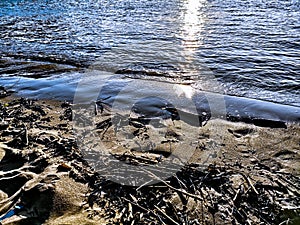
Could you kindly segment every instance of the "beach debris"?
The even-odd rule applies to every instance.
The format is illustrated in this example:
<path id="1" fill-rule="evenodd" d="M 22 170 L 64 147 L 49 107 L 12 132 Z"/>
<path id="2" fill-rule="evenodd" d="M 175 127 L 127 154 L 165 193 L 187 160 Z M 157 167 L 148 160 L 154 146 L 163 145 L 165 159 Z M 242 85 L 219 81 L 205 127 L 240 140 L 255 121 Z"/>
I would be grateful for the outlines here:
<path id="1" fill-rule="evenodd" d="M 17 206 L 13 207 L 15 208 L 9 211 L 4 215 L 0 217 L 0 222 L 3 221 L 3 220 L 11 217 L 20 211 L 23 207 L 24 206 L 15 205 Z"/>
<path id="2" fill-rule="evenodd" d="M 4 98 L 11 95 L 13 92 L 14 91 L 9 91 L 4 88 L 5 87 L 0 86 L 0 98 Z"/>
<path id="3" fill-rule="evenodd" d="M 150 129 L 151 123 L 145 123 L 141 118 L 137 118 L 126 115 L 115 115 L 114 121 L 110 116 L 97 115 L 100 119 L 91 124 L 99 137 L 111 144 L 112 132 L 126 130 L 132 132 L 132 136 L 141 143 L 149 141 L 149 132 L 157 131 L 161 132 L 161 141 L 164 145 L 150 146 L 149 151 L 141 151 L 137 148 L 124 151 L 118 150 L 109 154 L 103 154 L 103 161 L 109 165 L 114 163 L 112 159 L 134 167 L 141 173 L 155 181 L 138 186 L 123 185 L 107 178 L 104 171 L 95 170 L 85 160 L 79 149 L 73 133 L 71 121 L 72 113 L 71 104 L 65 103 L 54 110 L 49 110 L 50 107 L 33 100 L 22 98 L 0 103 L 0 156 L 0 224 L 47 224 L 47 220 L 51 217 L 55 201 L 66 201 L 60 206 L 56 206 L 55 213 L 58 217 L 65 213 L 71 213 L 66 211 L 59 212 L 59 208 L 64 205 L 73 204 L 67 199 L 63 199 L 60 195 L 56 195 L 57 183 L 64 181 L 65 175 L 75 183 L 80 183 L 89 187 L 88 192 L 82 193 L 84 201 L 80 207 L 80 213 L 85 213 L 89 220 L 96 221 L 100 218 L 105 220 L 107 224 L 266 224 L 295 224 L 299 223 L 300 203 L 300 178 L 293 174 L 282 170 L 281 166 L 270 160 L 264 160 L 255 156 L 258 150 L 245 149 L 241 151 L 241 156 L 248 160 L 246 165 L 243 161 L 226 160 L 226 155 L 214 163 L 206 165 L 195 162 L 179 167 L 167 178 L 162 179 L 160 175 L 166 172 L 169 168 L 163 168 L 161 163 L 166 161 L 173 150 L 162 147 L 180 143 L 184 135 L 180 131 L 173 129 L 177 125 L 172 122 L 164 124 L 161 120 L 161 125 Z M 229 128 L 225 130 L 239 144 L 243 139 L 247 140 L 258 131 L 251 128 Z M 291 156 L 297 157 L 297 150 L 282 149 L 272 153 L 274 157 L 284 160 Z M 203 134 L 199 140 L 199 151 L 207 151 L 209 135 Z M 120 174 L 122 176 L 122 168 L 118 167 Z M 155 173 L 155 169 L 159 168 L 160 173 Z"/>
<path id="4" fill-rule="evenodd" d="M 204 169 L 199 166 L 187 166 L 183 168 L 170 178 L 150 186 L 136 187 L 123 186 L 106 180 L 96 183 L 93 187 L 95 191 L 88 197 L 93 200 L 93 205 L 104 208 L 103 216 L 108 215 L 110 223 L 114 224 L 118 223 L 129 224 L 136 222 L 140 224 L 148 223 L 157 224 L 246 224 L 250 222 L 256 223 L 273 224 L 278 224 L 283 221 L 287 220 L 290 215 L 296 222 L 299 211 L 299 194 L 289 191 L 284 181 L 270 171 L 262 170 L 258 173 L 265 182 L 257 180 L 253 180 L 246 175 L 250 171 L 245 167 L 240 168 L 233 165 L 228 165 L 220 167 L 212 165 L 210 169 Z M 294 191 L 299 187 L 299 178 L 288 174 L 288 180 L 294 183 L 293 187 Z M 104 191 L 106 195 L 100 198 L 95 196 Z M 235 176 L 240 176 L 238 180 L 233 180 Z M 285 207 L 286 203 L 290 207 Z M 273 181 L 276 177 L 277 181 Z"/>

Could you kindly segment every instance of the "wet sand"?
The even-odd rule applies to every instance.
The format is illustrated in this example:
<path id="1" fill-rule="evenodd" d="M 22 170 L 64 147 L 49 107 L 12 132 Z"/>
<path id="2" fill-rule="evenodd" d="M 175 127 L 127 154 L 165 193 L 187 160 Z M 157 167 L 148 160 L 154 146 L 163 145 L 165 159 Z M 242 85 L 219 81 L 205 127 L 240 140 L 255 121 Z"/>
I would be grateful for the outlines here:
<path id="1" fill-rule="evenodd" d="M 6 224 L 165 224 L 294 224 L 298 222 L 300 194 L 299 189 L 300 159 L 300 128 L 298 124 L 287 124 L 287 128 L 275 128 L 261 127 L 240 122 L 231 122 L 218 119 L 210 120 L 202 127 L 194 127 L 180 120 L 159 119 L 155 122 L 146 123 L 135 114 L 128 115 L 112 112 L 104 106 L 104 111 L 99 110 L 90 125 L 86 135 L 86 125 L 77 125 L 78 119 L 72 120 L 72 104 L 56 101 L 36 101 L 11 97 L 1 98 L 0 147 L 0 223 Z M 99 160 L 94 164 L 85 156 L 90 153 L 97 154 Z M 184 146 L 193 150 L 187 159 Z M 134 180 L 137 178 L 152 182 L 140 184 Z M 173 172 L 168 165 L 178 165 Z M 132 182 L 139 185 L 130 186 L 127 182 Z M 130 170 L 125 166 L 120 168 L 119 165 L 130 165 Z"/>

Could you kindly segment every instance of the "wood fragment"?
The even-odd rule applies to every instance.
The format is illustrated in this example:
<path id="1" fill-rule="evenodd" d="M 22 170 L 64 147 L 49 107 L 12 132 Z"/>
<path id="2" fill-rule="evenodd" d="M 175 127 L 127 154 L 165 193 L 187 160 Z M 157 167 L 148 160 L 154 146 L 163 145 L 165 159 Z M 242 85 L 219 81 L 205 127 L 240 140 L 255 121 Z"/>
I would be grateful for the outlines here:
<path id="1" fill-rule="evenodd" d="M 240 174 L 245 178 L 247 182 L 255 193 L 258 195 L 259 195 L 259 193 L 256 189 L 248 176 L 247 177 L 244 173 L 240 173 L 239 171 L 239 175 Z"/>
<path id="2" fill-rule="evenodd" d="M 152 176 L 157 179 L 161 181 L 163 183 L 168 187 L 173 190 L 177 192 L 179 192 L 190 197 L 197 199 L 201 201 L 203 201 L 203 197 L 202 199 L 200 196 L 189 193 L 187 191 L 180 189 L 175 188 L 167 183 L 167 182 L 163 180 L 151 172 L 149 171 L 145 171 L 147 172 Z"/>
<path id="3" fill-rule="evenodd" d="M 169 216 L 162 210 L 157 206 L 155 205 L 154 207 L 161 213 L 171 222 L 176 225 L 181 225 L 178 223 Z"/>

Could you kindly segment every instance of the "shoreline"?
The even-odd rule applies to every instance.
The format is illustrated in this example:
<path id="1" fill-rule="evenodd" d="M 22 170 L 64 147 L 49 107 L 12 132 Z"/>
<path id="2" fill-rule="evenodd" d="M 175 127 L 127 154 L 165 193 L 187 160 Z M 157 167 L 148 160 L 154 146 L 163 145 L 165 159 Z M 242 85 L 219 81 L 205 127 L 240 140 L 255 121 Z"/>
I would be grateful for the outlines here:
<path id="1" fill-rule="evenodd" d="M 0 185 L 1 195 L 0 219 L 18 206 L 22 208 L 9 218 L 2 219 L 2 224 L 20 224 L 25 221 L 31 224 L 99 224 L 156 221 L 162 220 L 166 223 L 180 223 L 184 220 L 197 221 L 201 224 L 206 223 L 235 223 L 240 224 L 250 221 L 254 223 L 264 222 L 271 223 L 279 223 L 285 221 L 299 221 L 299 185 L 300 152 L 299 141 L 300 127 L 295 124 L 287 124 L 287 128 L 275 128 L 261 127 L 240 122 L 233 122 L 217 119 L 209 120 L 205 126 L 196 129 L 181 120 L 159 120 L 160 126 L 153 124 L 145 125 L 136 120 L 119 127 L 115 126 L 128 118 L 137 118 L 132 115 L 118 115 L 118 122 L 108 123 L 111 113 L 105 109 L 95 117 L 96 130 L 91 131 L 101 139 L 106 151 L 95 145 L 94 150 L 101 153 L 105 164 L 104 170 L 95 171 L 82 155 L 82 146 L 91 146 L 86 139 L 78 144 L 74 135 L 74 121 L 70 121 L 70 113 L 71 105 L 55 100 L 40 100 L 36 101 L 16 98 L 12 96 L 0 100 L 2 109 L 1 137 Z M 121 167 L 114 168 L 116 160 L 125 165 L 134 165 L 140 174 L 142 168 L 163 168 L 161 163 L 170 159 L 170 150 L 175 156 L 182 157 L 176 150 L 186 139 L 196 143 L 194 152 L 184 165 L 176 172 L 177 176 L 172 175 L 164 180 L 158 179 L 155 184 L 137 187 L 125 186 L 107 178 L 111 177 L 122 174 Z M 142 174 L 145 179 L 156 171 L 150 169 L 147 174 Z M 150 151 L 140 151 L 141 147 L 151 146 Z M 155 193 L 157 201 L 150 197 Z M 257 211 L 261 206 L 266 208 Z M 234 208 L 234 213 L 228 214 Z M 38 210 L 33 213 L 34 207 Z M 195 131 L 194 135 L 189 130 Z M 36 196 L 32 200 L 30 196 Z"/>
<path id="2" fill-rule="evenodd" d="M 196 108 L 199 117 L 200 123 L 204 122 L 212 116 L 213 117 L 218 118 L 226 116 L 226 120 L 234 122 L 243 122 L 263 127 L 280 128 L 285 128 L 290 123 L 300 124 L 300 107 L 282 104 L 266 101 L 236 96 L 224 95 L 201 91 L 193 90 L 192 97 L 192 101 Z M 114 99 L 118 96 L 118 92 L 121 87 L 111 91 L 104 90 L 101 96 L 102 99 L 108 99 L 102 102 L 106 104 L 112 106 Z M 217 103 L 221 101 L 225 108 L 220 110 L 224 112 L 222 112 L 220 116 L 216 115 L 211 115 L 211 109 L 213 102 L 207 102 L 207 96 L 211 96 L 208 98 L 216 98 Z M 43 94 L 38 95 L 40 100 L 67 101 L 72 103 L 74 99 L 70 96 L 74 94 L 63 93 L 61 97 L 58 96 L 50 98 Z M 144 107 L 149 108 L 154 107 L 159 112 L 163 106 L 160 102 L 148 101 Z M 184 114 L 195 114 L 194 110 L 182 107 L 180 109 L 180 102 L 176 110 L 180 111 Z M 32 99 L 36 99 L 35 95 L 21 95 L 17 93 L 12 93 L 12 91 L 10 90 L 5 91 L 17 98 L 24 97 L 28 97 Z M 121 98 L 125 105 L 126 103 L 127 99 L 135 96 L 125 96 Z M 206 114 L 206 116 L 201 116 L 202 112 Z M 72 89 L 68 88 L 68 92 Z M 182 99 L 181 95 L 178 99 Z M 182 94 L 187 94 L 183 92 Z"/>

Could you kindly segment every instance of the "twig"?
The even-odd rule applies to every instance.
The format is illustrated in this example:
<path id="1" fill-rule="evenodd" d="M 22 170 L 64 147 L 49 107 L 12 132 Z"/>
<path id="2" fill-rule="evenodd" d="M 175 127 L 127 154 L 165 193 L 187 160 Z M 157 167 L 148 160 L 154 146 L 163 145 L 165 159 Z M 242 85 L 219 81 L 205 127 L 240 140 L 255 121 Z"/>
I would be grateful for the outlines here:
<path id="1" fill-rule="evenodd" d="M 176 174 L 174 174 L 174 176 L 177 180 L 180 185 L 180 186 L 184 186 L 185 189 L 187 189 L 187 186 L 180 180 Z"/>
<path id="2" fill-rule="evenodd" d="M 140 190 L 142 187 L 146 186 L 154 180 L 149 180 L 151 181 L 148 181 L 141 185 L 136 189 L 136 191 Z M 150 187 L 150 186 L 149 185 L 149 187 Z"/>
<path id="3" fill-rule="evenodd" d="M 258 191 L 256 189 L 252 183 L 249 177 L 244 174 L 240 172 L 238 173 L 240 174 L 244 177 L 247 182 L 251 187 L 256 194 L 259 195 Z"/>
<path id="4" fill-rule="evenodd" d="M 151 210 L 145 208 L 136 202 L 131 201 L 128 199 L 124 197 L 121 197 L 121 199 L 122 199 L 133 205 L 134 205 L 139 208 L 148 213 L 153 215 L 157 218 L 164 224 L 165 224 L 158 215 Z M 133 199 L 135 199 L 134 197 Z"/>
<path id="5" fill-rule="evenodd" d="M 156 216 L 156 214 L 150 210 L 147 209 L 140 205 L 136 202 L 131 201 L 128 199 L 124 197 L 121 197 L 122 199 L 136 206 L 144 211 L 148 213 L 150 213 Z"/>
<path id="6" fill-rule="evenodd" d="M 135 160 L 135 162 L 140 164 L 140 165 L 144 164 L 146 165 L 150 164 L 154 164 L 158 163 L 156 161 L 145 157 L 135 155 L 121 154 L 123 155 L 117 154 L 111 154 L 118 159 L 119 158 L 125 157 L 126 159 L 131 160 Z"/>
<path id="7" fill-rule="evenodd" d="M 22 192 L 24 187 L 23 187 L 19 189 L 15 194 L 8 198 L 0 202 L 0 205 L 2 205 L 0 209 L 0 215 L 4 213 L 16 203 L 18 199 L 17 199 Z"/>
<path id="8" fill-rule="evenodd" d="M 290 219 L 288 217 L 288 219 L 280 223 L 279 225 L 289 224 Z"/>
<path id="9" fill-rule="evenodd" d="M 24 133 L 25 137 L 25 144 L 27 147 L 29 143 L 28 134 L 28 130 L 26 126 L 25 126 L 24 130 L 25 129 Z"/>
<path id="10" fill-rule="evenodd" d="M 235 202 L 237 198 L 240 193 L 240 189 L 238 189 L 233 199 L 232 198 L 233 202 Z"/>
<path id="11" fill-rule="evenodd" d="M 181 225 L 178 223 L 169 216 L 162 210 L 157 206 L 155 205 L 154 207 L 160 212 L 171 222 L 176 225 Z"/>
<path id="12" fill-rule="evenodd" d="M 151 172 L 150 171 L 144 170 L 145 171 L 149 173 L 149 174 L 163 183 L 168 187 L 173 190 L 177 192 L 179 192 L 190 197 L 197 199 L 201 201 L 203 201 L 203 197 L 202 199 L 200 196 L 196 195 L 190 193 L 185 191 L 185 190 L 178 189 L 172 186 L 165 181 L 160 178 Z"/>

